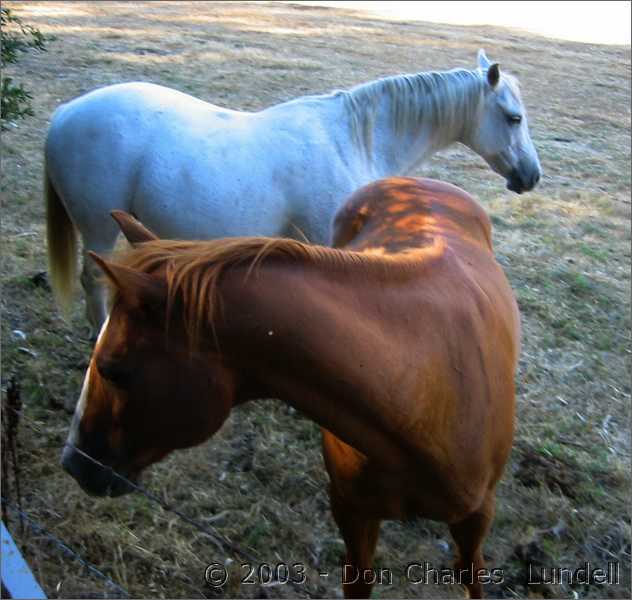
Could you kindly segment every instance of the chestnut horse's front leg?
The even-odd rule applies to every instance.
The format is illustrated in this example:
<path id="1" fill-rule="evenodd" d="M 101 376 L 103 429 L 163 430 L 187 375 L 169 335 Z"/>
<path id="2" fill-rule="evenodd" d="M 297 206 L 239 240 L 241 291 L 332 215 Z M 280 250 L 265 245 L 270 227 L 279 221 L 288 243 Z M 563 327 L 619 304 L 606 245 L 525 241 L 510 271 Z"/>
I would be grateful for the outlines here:
<path id="1" fill-rule="evenodd" d="M 346 544 L 346 555 L 342 570 L 342 578 L 343 590 L 345 598 L 369 598 L 375 579 L 372 572 L 374 554 L 377 540 L 379 534 L 380 520 L 364 517 L 351 507 L 345 507 L 342 501 L 331 490 L 330 495 L 332 513 Z"/>
<path id="2" fill-rule="evenodd" d="M 374 516 L 368 517 L 359 510 L 366 502 L 363 491 L 359 489 L 359 483 L 366 466 L 366 457 L 325 429 L 322 429 L 324 461 L 331 481 L 329 492 L 332 513 L 346 545 L 346 555 L 342 570 L 342 582 L 345 598 L 369 598 L 375 580 L 372 569 L 374 553 L 379 532 L 380 520 Z"/>

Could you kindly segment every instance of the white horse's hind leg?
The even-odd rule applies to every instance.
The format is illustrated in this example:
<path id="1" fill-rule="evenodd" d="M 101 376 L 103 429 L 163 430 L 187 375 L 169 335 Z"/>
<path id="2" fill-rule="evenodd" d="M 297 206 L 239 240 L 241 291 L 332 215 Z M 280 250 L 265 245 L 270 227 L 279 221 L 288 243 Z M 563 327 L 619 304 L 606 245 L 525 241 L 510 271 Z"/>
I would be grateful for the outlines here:
<path id="1" fill-rule="evenodd" d="M 98 243 L 84 238 L 83 265 L 80 280 L 85 294 L 86 314 L 90 329 L 90 339 L 95 340 L 107 315 L 107 305 L 106 289 L 101 282 L 102 272 L 92 259 L 88 256 L 87 252 L 92 251 L 100 255 L 108 255 L 114 247 L 118 233 L 116 228 L 108 225 L 107 231 L 100 231 L 101 236 Z"/>
<path id="2" fill-rule="evenodd" d="M 105 290 L 103 285 L 97 281 L 100 271 L 89 256 L 84 251 L 83 258 L 83 267 L 80 279 L 85 294 L 86 310 L 86 315 L 89 325 L 89 334 L 91 340 L 95 340 L 106 317 L 106 305 Z"/>

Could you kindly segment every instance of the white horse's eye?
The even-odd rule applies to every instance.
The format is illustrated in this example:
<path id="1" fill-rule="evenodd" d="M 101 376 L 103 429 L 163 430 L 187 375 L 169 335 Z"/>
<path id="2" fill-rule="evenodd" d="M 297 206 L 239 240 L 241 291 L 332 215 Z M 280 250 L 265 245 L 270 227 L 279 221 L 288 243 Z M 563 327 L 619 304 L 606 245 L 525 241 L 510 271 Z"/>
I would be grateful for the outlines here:
<path id="1" fill-rule="evenodd" d="M 522 116 L 519 114 L 510 114 L 508 115 L 507 116 L 507 120 L 508 120 L 510 124 L 520 124 L 522 120 Z"/>

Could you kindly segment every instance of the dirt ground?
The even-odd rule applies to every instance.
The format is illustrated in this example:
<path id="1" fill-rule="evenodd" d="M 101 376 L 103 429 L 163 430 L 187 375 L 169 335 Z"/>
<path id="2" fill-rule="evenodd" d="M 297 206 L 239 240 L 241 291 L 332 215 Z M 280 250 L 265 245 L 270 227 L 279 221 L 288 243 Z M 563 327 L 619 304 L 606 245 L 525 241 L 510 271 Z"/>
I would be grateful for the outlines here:
<path id="1" fill-rule="evenodd" d="M 287 5 L 190 2 L 7 2 L 17 15 L 56 39 L 48 44 L 48 52 L 27 54 L 7 72 L 33 92 L 35 116 L 20 122 L 2 135 L 2 389 L 13 377 L 21 386 L 24 414 L 19 433 L 21 508 L 32 518 L 135 597 L 339 597 L 343 545 L 329 511 L 318 428 L 277 401 L 268 400 L 236 410 L 220 434 L 202 446 L 175 454 L 149 471 L 144 484 L 165 501 L 231 539 L 268 565 L 304 564 L 308 581 L 303 587 L 267 586 L 247 575 L 238 558 L 216 548 L 208 537 L 142 496 L 96 500 L 85 495 L 57 464 L 71 417 L 63 410 L 64 399 L 77 397 L 92 346 L 86 339 L 80 294 L 70 323 L 61 320 L 46 280 L 45 227 L 41 179 L 43 142 L 52 111 L 61 103 L 97 87 L 124 81 L 144 80 L 166 85 L 233 109 L 256 110 L 303 94 L 327 92 L 391 74 L 474 66 L 479 47 L 520 79 L 533 137 L 546 174 L 536 191 L 519 197 L 504 189 L 504 181 L 464 146 L 441 152 L 417 173 L 449 181 L 476 195 L 493 217 L 495 250 L 517 294 L 523 321 L 523 349 L 517 381 L 519 395 L 516 444 L 499 491 L 496 521 L 484 547 L 490 568 L 502 569 L 503 581 L 487 587 L 490 597 L 630 598 L 630 48 L 555 41 L 501 29 L 383 21 L 341 10 Z M 463 590 L 452 585 L 415 585 L 403 576 L 407 564 L 426 561 L 438 569 L 452 564 L 452 546 L 446 526 L 428 521 L 383 524 L 375 563 L 392 574 L 375 587 L 374 597 L 460 597 Z M 43 535 L 26 528 L 22 534 L 14 512 L 9 526 L 49 597 L 113 597 L 117 593 Z M 527 566 L 580 568 L 587 562 L 595 569 L 619 564 L 619 583 L 526 585 Z M 218 589 L 204 583 L 204 570 L 211 563 L 225 564 L 230 580 Z M 12 477 L 2 494 L 18 500 Z"/>

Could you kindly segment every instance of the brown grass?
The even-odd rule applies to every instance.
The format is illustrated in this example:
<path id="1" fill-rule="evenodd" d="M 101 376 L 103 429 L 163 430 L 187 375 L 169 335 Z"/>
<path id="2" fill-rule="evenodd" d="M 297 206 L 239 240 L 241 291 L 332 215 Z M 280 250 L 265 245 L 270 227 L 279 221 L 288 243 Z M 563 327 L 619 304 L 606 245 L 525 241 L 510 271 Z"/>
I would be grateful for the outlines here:
<path id="1" fill-rule="evenodd" d="M 58 36 L 45 54 L 28 54 L 8 72 L 34 92 L 35 115 L 3 135 L 2 188 L 2 302 L 3 388 L 11 375 L 21 381 L 26 416 L 38 424 L 39 434 L 23 424 L 20 439 L 24 510 L 137 597 L 292 597 L 297 590 L 286 586 L 239 585 L 246 572 L 197 531 L 137 495 L 118 500 L 87 498 L 57 464 L 70 419 L 60 408 L 64 399 L 77 397 L 90 351 L 79 302 L 69 325 L 59 317 L 44 278 L 37 276 L 46 266 L 42 185 L 42 144 L 50 115 L 58 104 L 96 87 L 122 81 L 145 80 L 167 85 L 231 108 L 257 109 L 306 93 L 319 93 L 399 72 L 474 66 L 479 46 L 519 77 L 545 173 L 537 192 L 517 198 L 474 154 L 459 146 L 439 154 L 420 173 L 457 183 L 480 198 L 494 219 L 496 249 L 519 298 L 525 332 L 518 380 L 519 408 L 516 446 L 499 491 L 497 518 L 485 548 L 491 566 L 505 569 L 505 581 L 487 591 L 494 596 L 630 598 L 630 333 L 630 49 L 559 42 L 500 29 L 386 22 L 339 10 L 273 5 L 162 2 L 140 3 L 6 3 L 41 31 Z M 262 562 L 306 564 L 311 594 L 340 596 L 338 564 L 344 547 L 329 512 L 317 426 L 269 399 L 236 411 L 218 437 L 196 449 L 176 454 L 151 470 L 146 483 L 154 492 L 260 557 Z M 451 564 L 448 529 L 433 522 L 384 523 L 376 563 L 393 570 L 393 585 L 376 586 L 375 597 L 457 597 L 462 591 L 452 586 L 411 586 L 401 577 L 406 563 L 425 560 L 438 567 Z M 14 519 L 10 526 L 50 598 L 61 581 L 64 597 L 97 596 L 108 589 L 37 534 L 20 535 Z M 623 580 L 616 586 L 524 586 L 525 564 L 578 567 L 586 561 L 599 566 L 619 561 Z M 232 579 L 217 591 L 203 584 L 204 568 L 211 562 L 227 563 Z"/>

